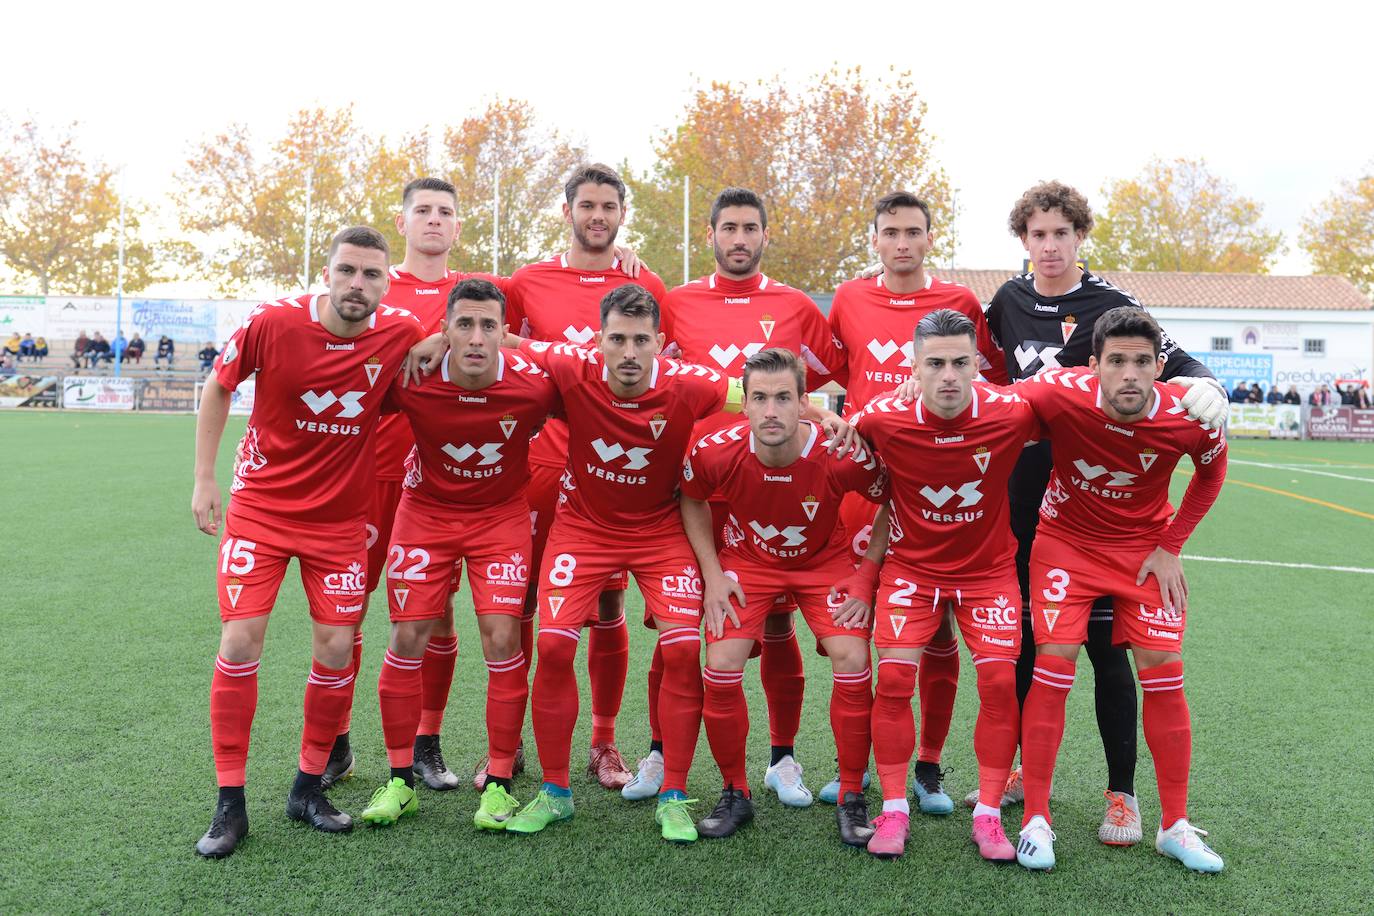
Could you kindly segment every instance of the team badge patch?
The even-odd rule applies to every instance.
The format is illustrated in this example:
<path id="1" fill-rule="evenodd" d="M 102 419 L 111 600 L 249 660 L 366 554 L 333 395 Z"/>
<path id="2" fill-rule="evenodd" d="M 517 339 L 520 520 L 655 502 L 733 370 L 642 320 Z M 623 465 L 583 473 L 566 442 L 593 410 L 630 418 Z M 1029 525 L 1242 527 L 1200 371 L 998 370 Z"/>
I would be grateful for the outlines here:
<path id="1" fill-rule="evenodd" d="M 1061 331 L 1064 343 L 1067 344 L 1076 327 L 1076 320 L 1074 316 L 1070 315 L 1064 318 L 1061 322 Z"/>
<path id="2" fill-rule="evenodd" d="M 548 602 L 551 618 L 555 619 L 563 606 L 565 599 L 556 589 L 548 594 Z"/>
<path id="3" fill-rule="evenodd" d="M 894 638 L 900 638 L 901 633 L 907 621 L 907 616 L 903 615 L 891 615 L 890 617 Z"/>
<path id="4" fill-rule="evenodd" d="M 517 423 L 516 419 L 511 414 L 507 414 L 499 421 L 499 425 L 506 439 L 509 439 L 515 430 Z"/>
<path id="5" fill-rule="evenodd" d="M 819 506 L 819 501 L 813 495 L 808 495 L 801 503 L 804 512 L 806 513 L 808 520 L 814 521 L 815 516 Z"/>
<path id="6" fill-rule="evenodd" d="M 1054 605 L 1047 605 L 1041 610 L 1046 623 L 1047 630 L 1052 633 L 1054 627 L 1060 615 L 1060 610 Z"/>
<path id="7" fill-rule="evenodd" d="M 410 587 L 403 583 L 392 589 L 392 593 L 400 610 L 404 611 L 409 595 Z"/>
<path id="8" fill-rule="evenodd" d="M 760 325 L 766 341 L 771 341 L 771 335 L 775 326 L 775 321 L 771 315 L 766 314 L 761 317 Z"/>
<path id="9" fill-rule="evenodd" d="M 240 597 L 243 587 L 239 579 L 233 578 L 227 581 L 225 585 L 225 590 L 231 606 L 231 608 L 235 608 Z"/>
<path id="10" fill-rule="evenodd" d="M 649 421 L 651 432 L 655 440 L 659 438 L 666 427 L 666 419 L 663 413 L 656 413 Z"/>
<path id="11" fill-rule="evenodd" d="M 1149 471 L 1152 466 L 1156 461 L 1158 456 L 1153 449 L 1147 448 L 1138 454 L 1140 461 L 1144 471 Z"/>
<path id="12" fill-rule="evenodd" d="M 371 357 L 364 365 L 364 369 L 367 376 L 369 387 L 374 386 L 376 381 L 379 376 L 382 366 L 380 359 L 377 357 Z"/>
<path id="13" fill-rule="evenodd" d="M 980 472 L 985 474 L 988 468 L 991 456 L 990 451 L 984 446 L 979 446 L 975 451 L 972 457 Z"/>

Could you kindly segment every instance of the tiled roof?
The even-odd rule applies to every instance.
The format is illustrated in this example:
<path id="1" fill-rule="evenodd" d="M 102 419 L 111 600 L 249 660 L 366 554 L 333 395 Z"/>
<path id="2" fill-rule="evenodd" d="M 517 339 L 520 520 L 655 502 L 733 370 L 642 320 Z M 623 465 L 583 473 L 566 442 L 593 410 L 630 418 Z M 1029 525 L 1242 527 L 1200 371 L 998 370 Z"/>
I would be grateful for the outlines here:
<path id="1" fill-rule="evenodd" d="M 1128 291 L 1147 307 L 1196 307 L 1319 310 L 1371 310 L 1374 304 L 1347 279 L 1334 276 L 1280 276 L 1253 274 L 1105 271 L 1098 274 L 1114 285 Z M 1014 274 L 1004 270 L 934 269 L 930 272 L 940 279 L 956 282 L 970 287 L 983 303 L 988 302 L 999 287 Z"/>

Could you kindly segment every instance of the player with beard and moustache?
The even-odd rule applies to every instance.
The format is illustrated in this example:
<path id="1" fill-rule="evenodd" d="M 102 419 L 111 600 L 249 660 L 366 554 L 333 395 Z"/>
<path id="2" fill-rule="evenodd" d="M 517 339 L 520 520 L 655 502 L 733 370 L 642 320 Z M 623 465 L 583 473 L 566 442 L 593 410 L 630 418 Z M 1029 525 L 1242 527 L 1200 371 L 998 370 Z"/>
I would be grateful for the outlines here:
<path id="1" fill-rule="evenodd" d="M 330 804 L 320 784 L 330 748 L 351 705 L 354 679 L 350 653 L 365 594 L 366 514 L 376 423 L 389 381 L 423 330 L 411 313 L 379 304 L 388 286 L 388 245 L 379 232 L 356 226 L 334 236 L 323 276 L 330 293 L 276 301 L 255 308 L 226 345 L 205 384 L 197 420 L 192 512 L 199 529 L 214 536 L 223 527 L 217 589 L 223 629 L 210 692 L 211 736 L 220 795 L 210 828 L 195 846 L 201 856 L 220 858 L 231 854 L 248 831 L 244 786 L 250 734 L 258 696 L 257 674 L 269 617 L 290 557 L 297 557 L 313 624 L 312 666 L 306 688 L 299 768 L 286 804 L 287 815 L 328 833 L 350 831 L 353 819 Z M 228 512 L 223 514 L 214 469 L 233 390 L 249 376 L 256 375 L 256 400 L 237 453 Z"/>
<path id="2" fill-rule="evenodd" d="M 963 313 L 975 326 L 977 371 L 989 382 L 1007 384 L 1003 355 L 991 335 L 977 296 L 966 286 L 938 279 L 925 270 L 925 259 L 935 239 L 928 203 L 910 192 L 896 191 L 884 195 L 875 203 L 871 246 L 881 262 L 881 273 L 844 282 L 836 291 L 829 315 L 831 332 L 843 345 L 846 358 L 846 414 L 853 416 L 874 398 L 905 381 L 912 368 L 913 330 L 924 317 L 943 308 Z M 954 802 L 944 790 L 940 762 L 953 715 L 960 668 L 959 652 L 951 615 L 946 615 L 922 652 L 917 691 L 921 717 L 913 785 L 921 813 L 943 815 L 953 812 Z M 869 541 L 877 509 L 870 503 L 854 494 L 846 498 L 842 513 L 847 529 L 855 535 L 853 550 L 856 561 L 861 559 Z"/>
<path id="3" fill-rule="evenodd" d="M 819 307 L 805 294 L 762 273 L 760 266 L 769 238 L 766 209 L 761 197 L 749 189 L 730 187 L 718 194 L 710 212 L 707 239 L 715 254 L 716 272 L 671 290 L 663 307 L 674 318 L 665 351 L 689 362 L 716 367 L 729 376 L 742 376 L 745 361 L 765 348 L 782 347 L 803 358 L 808 391 L 834 380 L 843 360 Z M 803 807 L 812 804 L 812 793 L 802 780 L 802 768 L 794 752 L 804 693 L 804 668 L 791 614 L 794 603 L 781 602 L 777 613 L 767 616 L 761 642 L 760 674 L 769 712 L 771 756 L 764 782 L 788 806 Z M 661 742 L 655 717 L 651 715 L 651 753 L 640 761 L 636 777 L 622 790 L 626 799 L 652 798 L 662 778 Z M 738 422 L 738 415 L 725 414 L 699 422 L 692 441 Z M 723 500 L 712 500 L 712 526 L 718 546 L 722 546 L 726 514 Z M 649 673 L 650 709 L 654 711 L 662 661 L 656 654 Z"/>
<path id="4" fill-rule="evenodd" d="M 994 295 L 986 313 L 989 326 L 1004 352 L 1007 374 L 1014 380 L 1023 380 L 1042 370 L 1085 366 L 1090 358 L 1095 322 L 1109 310 L 1122 306 L 1143 308 L 1134 297 L 1078 266 L 1078 249 L 1094 225 L 1087 199 L 1073 188 L 1053 180 L 1031 188 L 1014 204 L 1008 225 L 1025 247 L 1034 270 L 1007 281 Z M 1089 619 L 1086 644 L 1094 674 L 1096 711 L 1108 768 L 1107 809 L 1098 836 L 1108 845 L 1133 845 L 1143 836 L 1133 787 L 1136 756 L 1136 692 L 1126 651 L 1112 644 L 1113 613 L 1110 604 L 1098 604 Z M 1031 602 L 1030 555 L 1053 460 L 1049 441 L 1026 448 L 1010 481 L 1011 523 L 1018 541 L 1017 564 L 1024 609 Z M 1163 366 L 1160 377 L 1189 388 L 1183 403 L 1190 416 L 1218 429 L 1225 421 L 1228 397 L 1207 369 L 1165 334 L 1162 341 Z M 1023 613 L 1022 655 L 1018 665 L 1018 694 L 1023 703 L 1031 685 L 1035 660 L 1029 613 Z M 1019 800 L 1022 791 L 1018 769 L 1008 783 L 1009 800 Z"/>

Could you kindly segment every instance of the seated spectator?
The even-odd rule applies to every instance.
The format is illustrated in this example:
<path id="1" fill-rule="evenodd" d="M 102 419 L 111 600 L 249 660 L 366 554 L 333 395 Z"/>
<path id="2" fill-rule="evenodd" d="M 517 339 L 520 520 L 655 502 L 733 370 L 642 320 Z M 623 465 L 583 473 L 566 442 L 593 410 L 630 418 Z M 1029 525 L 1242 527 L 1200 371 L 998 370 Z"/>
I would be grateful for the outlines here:
<path id="1" fill-rule="evenodd" d="M 35 354 L 36 346 L 31 334 L 26 332 L 21 339 L 18 360 L 22 361 L 25 357 L 36 361 L 37 357 Z"/>
<path id="2" fill-rule="evenodd" d="M 125 360 L 131 360 L 136 363 L 141 363 L 141 358 L 145 351 L 146 347 L 146 343 L 136 331 L 129 341 L 125 354 Z"/>
<path id="3" fill-rule="evenodd" d="M 4 353 L 10 356 L 13 360 L 17 360 L 21 351 L 21 339 L 18 332 L 12 332 L 11 336 L 6 342 L 3 349 Z"/>
<path id="4" fill-rule="evenodd" d="M 129 343 L 121 330 L 111 345 L 111 351 L 115 361 L 123 363 L 125 351 Z"/>
<path id="5" fill-rule="evenodd" d="M 1301 397 L 1295 385 L 1290 385 L 1288 389 L 1283 396 L 1283 403 L 1294 405 L 1301 405 Z"/>
<path id="6" fill-rule="evenodd" d="M 1246 403 L 1255 404 L 1262 404 L 1264 400 L 1263 392 L 1261 386 L 1257 383 L 1252 383 L 1247 396 Z"/>
<path id="7" fill-rule="evenodd" d="M 15 363 L 16 357 L 9 351 L 8 347 L 0 348 L 0 377 L 9 377 L 16 374 L 16 370 Z"/>
<path id="8" fill-rule="evenodd" d="M 111 345 L 101 332 L 97 331 L 89 343 L 85 353 L 88 368 L 96 368 L 101 361 L 108 363 L 111 359 Z"/>
<path id="9" fill-rule="evenodd" d="M 1273 385 L 1270 389 L 1265 398 L 1265 403 L 1271 405 L 1276 405 L 1284 403 L 1284 395 L 1278 389 L 1277 385 Z"/>
<path id="10" fill-rule="evenodd" d="M 207 372 L 213 368 L 213 363 L 219 353 L 211 341 L 207 341 L 204 346 L 197 354 L 200 364 L 201 370 Z"/>
<path id="11" fill-rule="evenodd" d="M 85 330 L 82 330 L 76 339 L 71 356 L 73 362 L 74 368 L 80 369 L 83 361 L 86 357 L 86 353 L 89 348 L 90 340 Z"/>
<path id="12" fill-rule="evenodd" d="M 35 344 L 34 357 L 36 361 L 41 360 L 47 357 L 49 353 L 49 345 L 44 336 L 40 335 L 35 340 Z"/>
<path id="13" fill-rule="evenodd" d="M 159 341 L 155 357 L 155 366 L 160 369 L 162 362 L 165 358 L 167 366 L 170 370 L 174 360 L 174 342 L 164 334 Z"/>
<path id="14" fill-rule="evenodd" d="M 1232 403 L 1245 403 L 1249 395 L 1249 390 L 1244 381 L 1237 381 L 1235 388 L 1230 392 L 1229 401 Z"/>

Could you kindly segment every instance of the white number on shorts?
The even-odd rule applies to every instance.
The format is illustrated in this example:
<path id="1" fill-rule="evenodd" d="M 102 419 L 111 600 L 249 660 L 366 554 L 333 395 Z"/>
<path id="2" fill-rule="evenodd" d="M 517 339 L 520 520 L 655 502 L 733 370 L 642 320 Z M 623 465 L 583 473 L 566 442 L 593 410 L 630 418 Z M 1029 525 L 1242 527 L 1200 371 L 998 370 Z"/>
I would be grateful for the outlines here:
<path id="1" fill-rule="evenodd" d="M 865 525 L 854 537 L 852 541 L 852 551 L 857 556 L 864 556 L 869 548 L 871 540 L 872 530 L 872 525 Z"/>
<path id="2" fill-rule="evenodd" d="M 1066 586 L 1070 581 L 1070 575 L 1062 569 L 1054 568 L 1045 573 L 1050 581 L 1050 587 L 1043 589 L 1042 594 L 1045 600 L 1055 602 L 1064 600 L 1067 595 Z"/>
<path id="3" fill-rule="evenodd" d="M 257 546 L 256 542 L 240 539 L 229 538 L 224 541 L 221 548 L 222 559 L 220 572 L 235 575 L 244 575 L 250 572 L 256 563 L 252 552 Z"/>
<path id="4" fill-rule="evenodd" d="M 427 578 L 425 571 L 431 558 L 428 552 L 420 548 L 414 548 L 407 553 L 401 545 L 393 545 L 390 552 L 388 578 L 400 578 L 410 581 L 421 581 Z M 408 558 L 414 561 L 408 569 L 401 571 L 399 566 Z"/>
<path id="5" fill-rule="evenodd" d="M 912 596 L 916 593 L 918 588 L 917 584 L 902 578 L 895 578 L 893 583 L 901 587 L 895 591 L 890 595 L 888 600 L 892 604 L 908 607 L 913 605 Z"/>
<path id="6" fill-rule="evenodd" d="M 573 582 L 576 560 L 574 556 L 567 553 L 556 556 L 548 577 L 550 584 L 560 587 L 566 587 Z"/>

